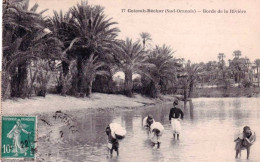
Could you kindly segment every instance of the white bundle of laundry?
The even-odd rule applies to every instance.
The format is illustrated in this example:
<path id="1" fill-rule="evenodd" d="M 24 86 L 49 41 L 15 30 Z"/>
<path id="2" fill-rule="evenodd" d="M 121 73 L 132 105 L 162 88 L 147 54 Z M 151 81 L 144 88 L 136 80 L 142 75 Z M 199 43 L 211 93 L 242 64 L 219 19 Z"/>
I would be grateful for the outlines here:
<path id="1" fill-rule="evenodd" d="M 156 129 L 160 131 L 160 134 L 158 135 L 162 135 L 163 131 L 164 131 L 164 129 L 163 125 L 159 122 L 154 122 L 151 126 L 151 130 L 152 132 L 155 128 Z"/>
<path id="2" fill-rule="evenodd" d="M 113 138 L 118 139 L 123 139 L 125 136 L 127 132 L 125 129 L 126 128 L 123 128 L 120 124 L 116 123 L 111 123 L 109 126 L 111 130 L 111 134 Z"/>

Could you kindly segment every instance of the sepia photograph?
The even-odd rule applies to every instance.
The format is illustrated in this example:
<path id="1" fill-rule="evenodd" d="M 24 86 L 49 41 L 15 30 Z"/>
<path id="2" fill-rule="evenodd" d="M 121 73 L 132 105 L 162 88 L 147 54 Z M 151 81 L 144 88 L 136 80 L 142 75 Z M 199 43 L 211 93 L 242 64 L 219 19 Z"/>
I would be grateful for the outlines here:
<path id="1" fill-rule="evenodd" d="M 19 161 L 56 162 L 110 162 L 207 162 L 211 161 L 236 162 L 255 162 L 260 161 L 260 85 L 260 1 L 256 0 L 200 0 L 194 1 L 182 0 L 19 0 L 2 0 L 1 61 L 1 103 L 0 128 L 1 146 L 0 161 L 7 162 Z"/>

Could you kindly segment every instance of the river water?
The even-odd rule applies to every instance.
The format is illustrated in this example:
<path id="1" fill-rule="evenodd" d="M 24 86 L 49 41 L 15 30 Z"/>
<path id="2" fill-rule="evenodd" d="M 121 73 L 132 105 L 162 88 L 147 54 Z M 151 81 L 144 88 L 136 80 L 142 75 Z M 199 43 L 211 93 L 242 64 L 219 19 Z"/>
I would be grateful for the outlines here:
<path id="1" fill-rule="evenodd" d="M 192 161 L 235 161 L 234 138 L 235 134 L 242 130 L 243 126 L 248 125 L 256 133 L 257 139 L 251 149 L 250 161 L 260 161 L 260 142 L 257 140 L 260 139 L 260 100 L 256 98 L 199 98 L 187 103 L 184 107 L 183 102 L 179 105 L 184 112 L 184 119 L 182 122 L 182 131 L 179 141 L 174 141 L 168 117 L 172 104 L 165 104 L 136 109 L 116 110 L 85 110 L 91 112 L 76 113 L 78 133 L 65 133 L 61 141 L 51 145 L 47 143 L 39 148 L 43 152 L 44 161 L 98 161 L 96 162 L 105 161 L 141 162 L 146 161 L 181 161 L 185 162 Z M 114 152 L 113 157 L 107 156 L 107 137 L 105 133 L 105 128 L 110 122 L 115 122 L 119 123 L 126 128 L 127 132 L 126 138 L 120 141 L 119 156 L 118 158 Z M 160 122 L 164 125 L 165 130 L 161 139 L 162 143 L 160 149 L 152 148 L 146 132 L 142 127 L 142 120 L 149 113 L 153 115 L 156 121 Z M 240 161 L 246 161 L 246 151 L 242 151 L 242 156 Z"/>

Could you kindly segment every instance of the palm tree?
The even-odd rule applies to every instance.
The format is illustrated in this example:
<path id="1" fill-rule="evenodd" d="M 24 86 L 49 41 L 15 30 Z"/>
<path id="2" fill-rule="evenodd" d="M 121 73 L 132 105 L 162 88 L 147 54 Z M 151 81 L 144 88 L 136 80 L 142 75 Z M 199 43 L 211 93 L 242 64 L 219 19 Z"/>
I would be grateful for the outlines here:
<path id="1" fill-rule="evenodd" d="M 203 64 L 197 64 L 187 63 L 185 67 L 183 67 L 181 71 L 184 73 L 180 76 L 179 75 L 178 83 L 183 91 L 183 99 L 186 103 L 187 99 L 187 98 L 191 98 L 193 93 L 194 86 L 196 85 L 196 81 L 198 80 L 200 76 L 205 75 L 203 74 L 207 72 L 205 70 L 203 73 Z"/>
<path id="2" fill-rule="evenodd" d="M 69 50 L 73 47 L 74 43 L 77 41 L 76 34 L 74 31 L 73 19 L 70 12 L 65 13 L 64 15 L 62 11 L 58 12 L 54 10 L 54 16 L 49 18 L 48 21 L 49 27 L 58 39 L 62 41 L 63 45 L 63 49 L 62 47 L 63 53 L 61 59 L 61 70 L 62 72 L 59 78 L 59 83 L 60 83 L 57 87 L 57 92 L 62 94 L 63 95 L 67 94 L 68 88 L 65 86 L 69 84 L 66 83 L 69 76 L 67 76 L 69 73 L 70 68 L 69 70 L 70 65 L 73 60 L 68 54 Z"/>
<path id="3" fill-rule="evenodd" d="M 193 96 L 192 95 L 195 83 L 199 76 L 202 72 L 202 66 L 199 64 L 191 64 L 191 65 L 186 67 L 187 75 L 188 73 L 188 78 L 187 78 L 189 90 L 188 96 L 189 98 Z M 184 95 L 185 100 L 187 99 Z"/>
<path id="4" fill-rule="evenodd" d="M 259 78 L 260 78 L 259 74 L 260 60 L 260 59 L 256 59 L 255 62 L 255 63 L 257 70 L 257 85 L 259 88 Z"/>
<path id="5" fill-rule="evenodd" d="M 97 75 L 102 76 L 108 76 L 111 74 L 108 71 L 104 70 L 102 70 L 102 67 L 107 66 L 107 63 L 99 61 L 98 60 L 98 56 L 94 56 L 94 54 L 93 53 L 87 61 L 86 61 L 83 72 L 85 77 L 87 87 L 86 88 L 87 91 L 86 94 L 88 96 L 92 94 L 92 84 L 95 79 Z"/>
<path id="6" fill-rule="evenodd" d="M 219 53 L 218 55 L 219 63 L 222 65 L 224 65 L 224 60 L 225 54 L 223 53 Z"/>
<path id="7" fill-rule="evenodd" d="M 161 47 L 157 45 L 152 51 L 149 56 L 148 62 L 154 65 L 156 65 L 152 68 L 148 69 L 150 73 L 152 83 L 151 81 L 152 86 L 153 84 L 153 89 L 155 89 L 154 94 L 150 94 L 153 96 L 151 97 L 157 97 L 160 91 L 160 86 L 167 84 L 167 81 L 175 81 L 177 76 L 177 68 L 181 66 L 181 64 L 177 63 L 179 61 L 173 58 L 173 53 L 174 53 L 171 48 L 165 45 L 164 45 Z"/>
<path id="8" fill-rule="evenodd" d="M 92 54 L 99 55 L 100 59 L 107 57 L 110 52 L 111 47 L 116 43 L 115 37 L 116 39 L 119 29 L 115 27 L 110 27 L 118 23 L 110 21 L 113 19 L 107 19 L 103 12 L 103 8 L 99 6 L 91 6 L 87 4 L 88 3 L 84 1 L 69 9 L 71 13 L 73 20 L 73 24 L 75 35 L 74 41 L 73 45 L 68 53 L 69 57 L 75 58 L 77 61 L 77 68 L 78 72 L 77 81 L 77 87 L 75 87 L 79 93 L 84 93 L 83 88 L 84 90 L 84 76 L 83 74 L 84 64 L 87 60 Z"/>
<path id="9" fill-rule="evenodd" d="M 135 73 L 142 74 L 145 72 L 141 69 L 144 69 L 144 67 L 149 65 L 150 64 L 146 63 L 148 56 L 146 52 L 144 50 L 139 42 L 140 41 L 133 42 L 132 39 L 127 38 L 126 41 L 122 41 L 121 43 L 116 45 L 116 47 L 113 52 L 117 67 L 123 71 L 125 75 L 124 87 L 126 95 L 128 96 L 132 96 L 133 81 L 132 76 Z"/>
<path id="10" fill-rule="evenodd" d="M 247 64 L 246 59 L 242 58 L 235 58 L 230 62 L 229 69 L 233 74 L 235 77 L 235 82 L 239 84 L 240 87 L 240 83 L 243 78 L 245 74 L 248 70 L 248 68 Z"/>
<path id="11" fill-rule="evenodd" d="M 238 58 L 242 55 L 240 50 L 235 50 L 233 53 L 233 55 L 236 57 L 234 58 L 240 59 Z"/>
<path id="12" fill-rule="evenodd" d="M 142 40 L 143 46 L 144 50 L 146 46 L 146 44 L 147 42 L 152 40 L 151 35 L 150 34 L 146 32 L 142 32 L 141 34 L 140 32 L 140 36 Z"/>
<path id="13" fill-rule="evenodd" d="M 22 1 L 19 3 L 11 3 L 4 5 L 3 12 L 3 60 L 6 62 L 3 62 L 5 74 L 9 76 L 3 78 L 12 78 L 5 81 L 10 82 L 11 92 L 11 97 L 25 97 L 27 92 L 27 75 L 28 71 L 27 68 L 33 58 L 34 59 L 40 58 L 47 59 L 53 59 L 59 57 L 61 43 L 46 29 L 46 23 L 44 19 L 41 14 L 46 10 L 36 13 L 38 6 L 36 3 L 30 10 L 28 6 L 29 1 Z"/>

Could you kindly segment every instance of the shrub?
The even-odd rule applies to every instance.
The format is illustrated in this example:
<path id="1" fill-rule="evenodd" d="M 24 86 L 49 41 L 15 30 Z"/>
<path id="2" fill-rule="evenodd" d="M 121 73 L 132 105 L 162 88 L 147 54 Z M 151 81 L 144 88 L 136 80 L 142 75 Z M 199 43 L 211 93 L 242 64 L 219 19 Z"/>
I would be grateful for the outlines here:
<path id="1" fill-rule="evenodd" d="M 253 86 L 252 82 L 248 79 L 244 79 L 242 82 L 242 86 L 246 88 L 252 87 Z"/>

